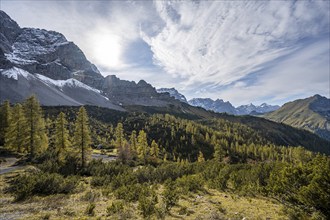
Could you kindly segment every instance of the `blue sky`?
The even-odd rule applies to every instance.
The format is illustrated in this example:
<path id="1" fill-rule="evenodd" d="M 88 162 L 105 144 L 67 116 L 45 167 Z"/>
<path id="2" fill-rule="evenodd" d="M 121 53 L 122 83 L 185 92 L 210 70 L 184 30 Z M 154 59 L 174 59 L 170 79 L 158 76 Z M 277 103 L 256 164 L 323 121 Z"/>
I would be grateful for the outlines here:
<path id="1" fill-rule="evenodd" d="M 282 104 L 293 99 L 311 96 L 317 93 L 329 97 L 330 77 L 329 69 L 330 55 L 329 37 L 330 1 L 11 1 L 1 0 L 1 9 L 6 12 L 23 27 L 35 27 L 62 32 L 68 40 L 73 41 L 81 48 L 89 60 L 97 65 L 103 75 L 114 74 L 123 79 L 138 81 L 142 78 L 157 88 L 164 87 L 175 87 L 188 98 L 205 97 L 228 100 L 235 105 L 251 103 L 259 104 L 265 102 L 272 104 Z"/>

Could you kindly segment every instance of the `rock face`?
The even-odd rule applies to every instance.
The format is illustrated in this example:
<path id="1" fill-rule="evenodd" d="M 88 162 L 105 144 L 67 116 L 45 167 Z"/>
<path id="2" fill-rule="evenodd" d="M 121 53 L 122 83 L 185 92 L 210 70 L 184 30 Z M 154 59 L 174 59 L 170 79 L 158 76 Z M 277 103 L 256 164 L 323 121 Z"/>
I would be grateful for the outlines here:
<path id="1" fill-rule="evenodd" d="M 232 114 L 236 114 L 236 110 L 234 106 L 229 102 L 225 102 L 221 99 L 213 100 L 209 98 L 196 98 L 189 100 L 189 104 L 193 106 L 196 106 L 204 108 L 207 110 L 211 110 L 215 112 Z"/>
<path id="2" fill-rule="evenodd" d="M 175 100 L 167 94 L 158 94 L 155 89 L 149 84 L 142 80 L 138 83 L 121 80 L 114 76 L 103 77 L 95 65 L 89 62 L 82 51 L 73 42 L 69 42 L 61 33 L 41 29 L 29 28 L 22 28 L 4 12 L 0 10 L 0 63 L 1 91 L 0 102 L 6 99 L 15 102 L 22 101 L 25 97 L 35 92 L 43 105 L 80 105 L 85 104 L 94 105 L 118 109 L 123 109 L 118 105 L 132 105 L 163 106 L 171 103 Z"/>
<path id="3" fill-rule="evenodd" d="M 105 93 L 107 97 L 115 103 L 121 105 L 133 105 L 156 106 L 163 106 L 167 105 L 170 100 L 171 102 L 169 95 L 158 94 L 153 86 L 147 83 L 143 79 L 136 83 L 132 81 L 121 80 L 114 75 L 110 75 L 105 78 L 102 89 Z"/>
<path id="4" fill-rule="evenodd" d="M 39 73 L 53 79 L 65 80 L 71 78 L 75 78 L 92 87 L 101 88 L 103 77 L 95 66 L 88 61 L 82 51 L 72 42 L 68 42 L 62 34 L 52 31 L 48 31 L 40 29 L 28 28 L 23 28 L 18 31 L 14 32 L 18 35 L 16 36 L 12 34 L 15 38 L 6 39 L 11 43 L 11 50 L 6 50 L 5 55 L 7 59 L 18 67 L 32 73 Z M 2 29 L 6 31 L 6 29 L 2 27 Z M 6 32 L 3 33 L 4 36 Z"/>
<path id="5" fill-rule="evenodd" d="M 178 100 L 185 103 L 189 103 L 188 102 L 185 96 L 177 91 L 175 88 L 161 88 L 156 90 L 158 91 L 156 92 L 161 93 L 167 93 L 172 97 L 173 97 Z"/>

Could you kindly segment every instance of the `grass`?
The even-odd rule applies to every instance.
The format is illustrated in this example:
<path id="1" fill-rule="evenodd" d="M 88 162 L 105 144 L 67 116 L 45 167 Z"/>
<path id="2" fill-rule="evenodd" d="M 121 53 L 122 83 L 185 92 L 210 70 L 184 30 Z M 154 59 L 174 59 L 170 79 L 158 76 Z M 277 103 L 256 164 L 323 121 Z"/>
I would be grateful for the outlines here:
<path id="1" fill-rule="evenodd" d="M 125 217 L 130 217 L 133 219 L 143 219 L 139 213 L 137 202 L 129 204 L 125 203 L 125 210 L 111 216 L 107 216 L 107 209 L 113 202 L 117 201 L 113 194 L 105 194 L 102 189 L 91 188 L 89 176 L 82 178 L 76 191 L 70 195 L 63 195 L 61 194 L 41 197 L 35 196 L 23 202 L 14 202 L 13 196 L 7 193 L 4 193 L 4 189 L 8 186 L 10 179 L 23 172 L 28 172 L 24 169 L 1 175 L 0 184 L 2 191 L 0 195 L 0 219 L 12 218 L 23 219 L 119 219 Z M 268 198 L 258 197 L 253 198 L 241 196 L 225 192 L 221 192 L 211 189 L 205 189 L 203 192 L 193 193 L 181 197 L 178 205 L 172 208 L 169 215 L 165 219 L 215 219 L 220 216 L 226 219 L 240 219 L 244 218 L 251 219 L 287 219 L 282 212 L 283 205 L 274 200 Z M 85 211 L 91 203 L 95 203 L 94 216 L 88 216 Z M 163 187 L 159 186 L 157 192 L 160 196 Z"/>

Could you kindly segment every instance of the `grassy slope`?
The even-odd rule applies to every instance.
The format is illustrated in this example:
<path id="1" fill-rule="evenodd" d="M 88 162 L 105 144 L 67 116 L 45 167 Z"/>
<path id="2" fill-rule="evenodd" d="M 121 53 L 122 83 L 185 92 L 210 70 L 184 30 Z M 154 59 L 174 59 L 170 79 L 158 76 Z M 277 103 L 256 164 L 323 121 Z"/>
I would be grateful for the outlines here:
<path id="1" fill-rule="evenodd" d="M 330 131 L 327 125 L 329 122 L 326 117 L 313 110 L 312 105 L 318 103 L 323 98 L 318 96 L 314 96 L 309 98 L 305 99 L 298 100 L 291 102 L 285 104 L 279 109 L 264 116 L 266 118 L 277 122 L 284 123 L 290 125 L 294 127 L 301 128 L 315 133 L 326 139 L 330 140 Z"/>
<path id="2" fill-rule="evenodd" d="M 316 135 L 310 132 L 292 127 L 285 124 L 278 123 L 258 117 L 250 116 L 236 116 L 225 114 L 216 113 L 182 103 L 181 105 L 175 105 L 167 107 L 157 107 L 135 106 L 126 106 L 127 112 L 119 112 L 105 108 L 90 106 L 86 106 L 89 116 L 94 119 L 104 123 L 109 123 L 116 124 L 127 117 L 134 117 L 139 114 L 147 114 L 159 113 L 163 114 L 168 113 L 183 118 L 201 122 L 204 124 L 212 125 L 212 119 L 220 118 L 235 123 L 241 123 L 251 128 L 257 132 L 263 137 L 276 145 L 291 146 L 302 146 L 309 150 L 322 152 L 323 153 L 330 154 L 330 143 Z M 69 117 L 73 117 L 79 107 L 67 107 L 63 106 L 61 107 L 44 107 L 46 115 L 54 117 L 61 111 L 67 112 L 71 112 Z"/>

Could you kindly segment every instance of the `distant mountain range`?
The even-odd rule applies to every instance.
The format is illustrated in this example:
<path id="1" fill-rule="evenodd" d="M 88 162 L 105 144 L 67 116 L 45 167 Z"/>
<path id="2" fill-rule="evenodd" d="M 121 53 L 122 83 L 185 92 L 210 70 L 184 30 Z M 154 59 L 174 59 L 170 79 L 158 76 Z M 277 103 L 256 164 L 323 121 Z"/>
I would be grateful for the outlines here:
<path id="1" fill-rule="evenodd" d="M 228 101 L 224 101 L 220 99 L 213 100 L 209 98 L 194 98 L 188 101 L 187 100 L 184 95 L 180 93 L 174 88 L 160 88 L 162 89 L 157 89 L 157 92 L 162 93 L 169 93 L 170 96 L 174 97 L 174 98 L 183 102 L 188 103 L 193 106 L 200 107 L 205 108 L 203 109 L 209 110 L 220 113 L 226 113 L 236 115 L 256 115 L 263 114 L 265 113 L 274 111 L 280 108 L 280 106 L 276 105 L 269 105 L 265 103 L 261 104 L 260 106 L 256 106 L 251 103 L 252 104 L 246 105 L 242 105 L 236 108 Z"/>
<path id="2" fill-rule="evenodd" d="M 273 112 L 264 115 L 265 118 L 278 122 L 283 123 L 290 125 L 294 127 L 301 128 L 312 132 L 330 141 L 330 99 L 323 97 L 319 95 L 315 95 L 305 99 L 301 99 L 286 103 L 279 109 Z"/>

